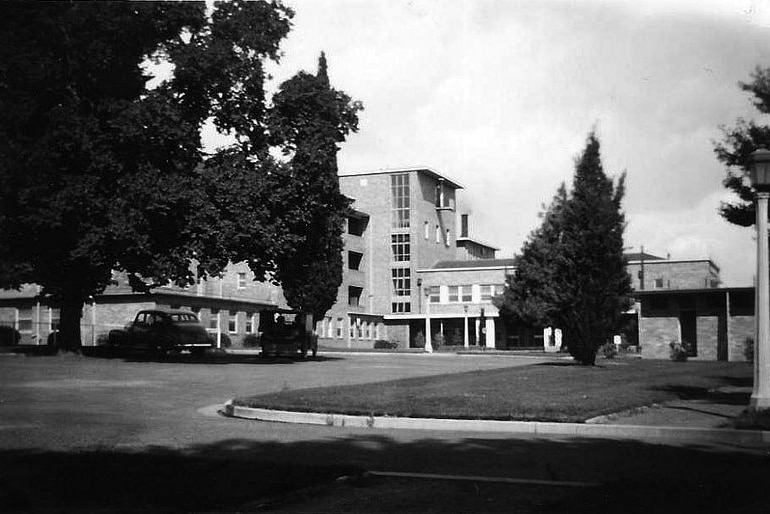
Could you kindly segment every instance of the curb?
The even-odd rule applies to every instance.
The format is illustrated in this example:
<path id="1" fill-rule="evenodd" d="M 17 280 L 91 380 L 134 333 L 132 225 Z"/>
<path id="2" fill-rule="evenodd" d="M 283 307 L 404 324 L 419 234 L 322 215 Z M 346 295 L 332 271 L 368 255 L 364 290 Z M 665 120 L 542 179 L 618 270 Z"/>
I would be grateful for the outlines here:
<path id="1" fill-rule="evenodd" d="M 230 399 L 224 406 L 223 414 L 229 417 L 263 421 L 361 428 L 386 429 L 435 430 L 481 432 L 498 432 L 523 434 L 591 437 L 632 438 L 655 438 L 673 441 L 691 441 L 696 440 L 718 442 L 728 442 L 734 444 L 770 444 L 770 431 L 680 427 L 641 426 L 574 423 L 513 421 L 394 417 L 384 416 L 362 416 L 328 413 L 297 412 L 235 406 Z"/>

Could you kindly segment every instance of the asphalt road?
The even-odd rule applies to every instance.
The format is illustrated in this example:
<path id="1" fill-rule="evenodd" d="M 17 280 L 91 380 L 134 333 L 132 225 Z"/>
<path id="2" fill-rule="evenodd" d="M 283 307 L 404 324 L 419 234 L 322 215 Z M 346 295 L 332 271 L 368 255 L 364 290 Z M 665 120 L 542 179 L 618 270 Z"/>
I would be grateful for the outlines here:
<path id="1" fill-rule="evenodd" d="M 213 407 L 232 397 L 286 389 L 380 381 L 397 378 L 526 365 L 537 359 L 507 356 L 401 355 L 333 355 L 309 361 L 263 360 L 247 356 L 197 360 L 184 356 L 152 362 L 140 358 L 28 357 L 0 355 L 0 511 L 243 511 L 258 510 L 267 505 L 288 511 L 361 512 L 463 512 L 510 511 L 535 512 L 622 511 L 626 512 L 683 511 L 765 512 L 770 501 L 765 483 L 770 474 L 767 448 L 600 439 L 548 439 L 525 435 L 375 430 L 265 423 L 220 417 Z M 336 483 L 338 476 L 356 476 L 367 470 L 428 475 L 422 478 L 372 478 Z M 435 475 L 487 478 L 453 481 L 436 479 Z M 568 482 L 601 484 L 593 488 L 564 486 Z M 513 484 L 515 479 L 543 481 L 541 485 Z"/>

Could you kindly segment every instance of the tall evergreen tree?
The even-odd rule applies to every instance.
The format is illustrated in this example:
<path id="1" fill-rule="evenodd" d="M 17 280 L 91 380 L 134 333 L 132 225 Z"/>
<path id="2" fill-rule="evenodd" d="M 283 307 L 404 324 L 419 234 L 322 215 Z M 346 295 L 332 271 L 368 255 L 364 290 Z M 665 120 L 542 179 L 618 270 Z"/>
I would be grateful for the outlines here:
<path id="1" fill-rule="evenodd" d="M 761 147 L 770 149 L 770 127 L 759 124 L 752 120 L 738 119 L 734 127 L 721 127 L 723 134 L 723 141 L 715 143 L 715 152 L 718 160 L 727 167 L 727 175 L 723 182 L 725 187 L 736 194 L 738 199 L 732 202 L 723 202 L 720 207 L 720 213 L 728 222 L 742 226 L 752 226 L 755 222 L 754 194 L 746 175 L 748 168 L 750 154 Z M 761 114 L 770 114 L 770 68 L 763 69 L 758 67 L 751 76 L 751 82 L 739 83 L 739 87 L 753 95 L 753 104 Z"/>
<path id="2" fill-rule="evenodd" d="M 581 364 L 594 365 L 597 350 L 620 328 L 622 315 L 630 306 L 630 278 L 627 273 L 623 247 L 625 219 L 620 205 L 625 192 L 625 173 L 614 188 L 612 179 L 605 175 L 601 161 L 599 140 L 592 131 L 588 137 L 585 149 L 576 162 L 576 169 L 570 198 L 561 215 L 562 230 L 559 254 L 555 261 L 554 285 L 556 300 L 555 305 L 554 326 L 561 328 L 570 354 Z"/>
<path id="3" fill-rule="evenodd" d="M 571 193 L 562 185 L 544 215 L 542 225 L 529 237 L 516 261 L 516 273 L 510 277 L 504 294 L 498 303 L 507 319 L 533 326 L 553 326 L 561 329 L 569 352 L 580 364 L 593 365 L 599 347 L 620 328 L 621 316 L 630 306 L 630 279 L 626 271 L 623 250 L 624 215 L 620 209 L 625 190 L 625 175 L 621 176 L 616 186 L 605 174 L 601 163 L 599 139 L 591 132 L 584 150 L 576 161 L 576 168 Z"/>
<path id="4" fill-rule="evenodd" d="M 278 141 L 285 141 L 285 153 L 291 156 L 288 170 L 294 178 L 293 193 L 300 201 L 295 212 L 289 215 L 292 233 L 301 235 L 301 239 L 279 262 L 275 277 L 282 286 L 284 295 L 291 307 L 312 313 L 317 320 L 330 309 L 336 300 L 338 289 L 342 281 L 342 233 L 349 205 L 348 199 L 339 191 L 337 160 L 338 146 L 350 132 L 356 132 L 358 125 L 357 113 L 362 107 L 359 102 L 353 102 L 348 95 L 330 87 L 325 53 L 321 53 L 316 76 L 302 71 L 281 85 L 273 100 L 274 105 L 269 124 L 271 132 Z"/>

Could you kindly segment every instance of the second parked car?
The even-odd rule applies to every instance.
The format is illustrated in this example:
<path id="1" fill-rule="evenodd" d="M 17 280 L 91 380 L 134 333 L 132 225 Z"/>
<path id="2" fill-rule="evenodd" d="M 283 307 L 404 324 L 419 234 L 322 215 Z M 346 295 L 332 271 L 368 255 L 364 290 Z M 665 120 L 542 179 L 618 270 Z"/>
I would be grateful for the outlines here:
<path id="1" fill-rule="evenodd" d="M 121 330 L 112 330 L 109 334 L 109 343 L 112 347 L 120 349 L 134 349 L 157 353 L 188 350 L 194 355 L 203 355 L 206 350 L 213 347 L 213 343 L 205 329 L 193 312 L 182 310 L 143 310 L 138 312 L 134 320 Z"/>

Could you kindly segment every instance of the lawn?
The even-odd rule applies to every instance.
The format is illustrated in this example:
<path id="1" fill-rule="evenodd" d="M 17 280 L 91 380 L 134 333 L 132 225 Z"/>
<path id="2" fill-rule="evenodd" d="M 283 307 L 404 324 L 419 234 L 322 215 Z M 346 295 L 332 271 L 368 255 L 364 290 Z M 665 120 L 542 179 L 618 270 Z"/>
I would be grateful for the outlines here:
<path id="1" fill-rule="evenodd" d="M 709 390 L 722 386 L 750 386 L 752 382 L 752 366 L 746 363 L 649 361 L 637 359 L 600 360 L 594 367 L 579 366 L 569 361 L 556 361 L 528 366 L 406 379 L 358 385 L 283 391 L 266 395 L 237 398 L 234 403 L 242 406 L 314 412 L 330 412 L 361 415 L 573 422 L 581 422 L 596 416 L 680 398 L 706 398 Z"/>

